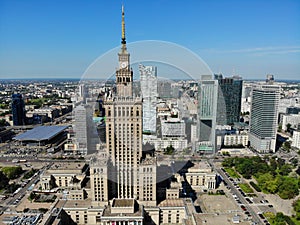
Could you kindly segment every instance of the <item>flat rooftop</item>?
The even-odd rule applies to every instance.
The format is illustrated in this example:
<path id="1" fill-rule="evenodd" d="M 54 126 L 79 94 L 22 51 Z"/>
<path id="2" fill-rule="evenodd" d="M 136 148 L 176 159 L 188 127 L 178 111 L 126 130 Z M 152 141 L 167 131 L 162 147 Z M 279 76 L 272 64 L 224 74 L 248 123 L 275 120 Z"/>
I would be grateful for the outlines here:
<path id="1" fill-rule="evenodd" d="M 77 169 L 81 169 L 87 164 L 84 162 L 72 162 L 62 163 L 58 162 L 56 163 L 55 163 L 51 166 L 49 170 L 62 170 Z"/>
<path id="2" fill-rule="evenodd" d="M 163 201 L 157 206 L 162 207 L 184 207 L 185 205 L 184 200 L 182 199 L 167 199 Z"/>
<path id="3" fill-rule="evenodd" d="M 114 199 L 112 207 L 134 207 L 134 200 L 132 199 Z"/>
<path id="4" fill-rule="evenodd" d="M 56 136 L 69 127 L 67 126 L 39 126 L 30 130 L 15 137 L 14 136 L 14 140 L 21 141 L 40 141 L 49 140 Z"/>

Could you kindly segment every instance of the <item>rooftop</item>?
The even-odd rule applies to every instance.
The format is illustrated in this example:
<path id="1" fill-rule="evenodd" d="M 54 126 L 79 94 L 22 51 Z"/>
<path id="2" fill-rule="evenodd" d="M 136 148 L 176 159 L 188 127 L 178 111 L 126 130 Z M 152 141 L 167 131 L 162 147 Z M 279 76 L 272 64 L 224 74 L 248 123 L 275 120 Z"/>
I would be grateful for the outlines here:
<path id="1" fill-rule="evenodd" d="M 51 139 L 60 133 L 64 130 L 68 128 L 68 126 L 38 126 L 26 132 L 15 137 L 14 139 L 18 141 L 38 141 L 49 140 Z"/>
<path id="2" fill-rule="evenodd" d="M 167 199 L 163 201 L 157 206 L 162 207 L 184 207 L 185 205 L 184 200 L 182 199 Z"/>
<path id="3" fill-rule="evenodd" d="M 134 207 L 134 199 L 114 199 L 112 207 Z"/>

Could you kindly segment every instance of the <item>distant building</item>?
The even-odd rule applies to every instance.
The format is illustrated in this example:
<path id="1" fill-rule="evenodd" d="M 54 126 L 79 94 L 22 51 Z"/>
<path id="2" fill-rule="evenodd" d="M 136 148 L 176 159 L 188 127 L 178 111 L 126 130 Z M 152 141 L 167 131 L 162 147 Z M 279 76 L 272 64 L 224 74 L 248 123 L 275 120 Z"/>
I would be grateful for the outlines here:
<path id="1" fill-rule="evenodd" d="M 297 147 L 296 148 L 300 149 L 300 131 L 299 129 L 295 131 L 293 131 L 292 145 L 291 143 L 292 148 L 293 147 Z"/>
<path id="2" fill-rule="evenodd" d="M 287 107 L 286 110 L 286 114 L 299 114 L 300 112 L 300 107 Z"/>
<path id="3" fill-rule="evenodd" d="M 21 134 L 20 134 L 13 138 L 13 140 L 19 141 L 22 145 L 37 146 L 45 146 L 50 145 L 54 147 L 58 147 L 62 142 L 66 140 L 67 136 L 67 134 L 65 130 L 69 127 L 66 126 L 38 126 L 34 128 Z"/>
<path id="4" fill-rule="evenodd" d="M 144 144 L 148 143 L 154 145 L 155 149 L 160 150 L 166 149 L 167 147 L 171 146 L 176 150 L 181 150 L 188 147 L 188 142 L 186 138 L 180 137 L 172 137 L 158 138 L 157 136 L 149 135 L 143 135 L 143 142 Z"/>
<path id="5" fill-rule="evenodd" d="M 149 66 L 139 65 L 140 77 L 141 88 L 141 92 L 143 100 L 143 131 L 149 132 L 155 134 L 156 132 L 156 109 L 158 93 L 157 88 L 157 68 L 153 66 Z"/>
<path id="6" fill-rule="evenodd" d="M 220 74 L 221 75 L 215 75 L 219 83 L 218 99 L 217 114 L 217 124 L 220 125 L 232 125 L 236 122 L 239 122 L 240 118 L 241 108 L 241 102 L 243 82 L 241 78 L 240 77 L 222 78 L 224 77 Z"/>
<path id="7" fill-rule="evenodd" d="M 199 123 L 198 127 L 199 131 L 198 133 L 199 139 L 199 146 L 198 151 L 205 153 L 215 153 L 216 147 L 216 130 L 215 132 L 217 113 L 218 87 L 218 80 L 216 80 L 210 75 L 202 75 L 199 85 L 199 90 L 198 113 Z"/>
<path id="8" fill-rule="evenodd" d="M 75 141 L 77 149 L 76 150 L 78 154 L 82 154 L 84 155 L 89 154 L 95 152 L 96 148 L 96 146 L 99 142 L 99 138 L 97 132 L 95 123 L 93 122 L 92 113 L 92 108 L 87 105 L 78 105 L 74 110 L 74 115 L 75 121 L 74 125 Z"/>
<path id="9" fill-rule="evenodd" d="M 4 143 L 4 142 L 12 140 L 12 137 L 16 134 L 11 130 L 13 129 L 7 129 L 3 127 L 0 127 L 0 143 Z"/>
<path id="10" fill-rule="evenodd" d="M 21 94 L 17 93 L 19 94 L 13 94 L 12 97 L 12 109 L 13 121 L 13 125 L 16 126 L 25 125 L 26 116 L 25 115 L 25 104 Z"/>
<path id="11" fill-rule="evenodd" d="M 88 148 L 88 130 L 87 126 L 88 120 L 87 111 L 84 105 L 79 105 L 74 109 L 75 119 L 74 128 L 76 144 L 77 144 L 77 151 L 81 153 L 82 154 L 87 154 Z"/>
<path id="12" fill-rule="evenodd" d="M 269 84 L 273 84 L 274 82 L 274 75 L 268 74 L 266 76 L 266 83 Z"/>
<path id="13" fill-rule="evenodd" d="M 248 134 L 233 134 L 231 135 L 225 135 L 224 138 L 224 146 L 247 146 L 248 144 Z"/>
<path id="14" fill-rule="evenodd" d="M 279 96 L 280 98 L 279 86 L 273 85 L 258 85 L 253 87 L 252 96 L 252 100 L 250 118 L 250 129 L 249 136 L 250 146 L 256 150 L 261 153 L 275 152 L 276 140 L 277 128 L 278 108 Z"/>
<path id="15" fill-rule="evenodd" d="M 161 123 L 161 131 L 162 137 L 184 137 L 186 136 L 185 129 L 186 126 L 184 121 L 177 118 L 171 118 L 171 117 L 166 120 L 162 120 Z"/>
<path id="16" fill-rule="evenodd" d="M 290 124 L 291 128 L 297 128 L 298 124 L 300 124 L 300 114 L 293 114 L 289 115 L 282 115 L 282 128 L 285 132 L 288 128 L 288 124 Z"/>

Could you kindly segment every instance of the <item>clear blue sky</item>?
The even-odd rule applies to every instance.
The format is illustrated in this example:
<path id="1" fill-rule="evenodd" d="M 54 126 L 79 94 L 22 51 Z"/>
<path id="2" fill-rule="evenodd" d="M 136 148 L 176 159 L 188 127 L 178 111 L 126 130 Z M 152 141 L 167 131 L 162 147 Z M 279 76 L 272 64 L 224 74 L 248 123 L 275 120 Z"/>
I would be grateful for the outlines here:
<path id="1" fill-rule="evenodd" d="M 264 78 L 267 73 L 274 74 L 276 79 L 300 79 L 300 0 L 186 0 L 122 0 L 87 0 L 0 0 L 0 78 L 66 77 L 79 78 L 85 70 L 96 58 L 112 48 L 120 45 L 120 39 L 121 3 L 125 4 L 127 42 L 131 42 L 143 40 L 160 40 L 173 42 L 188 48 L 197 54 L 209 65 L 213 72 L 221 72 L 227 76 L 231 76 L 233 71 L 245 78 Z"/>

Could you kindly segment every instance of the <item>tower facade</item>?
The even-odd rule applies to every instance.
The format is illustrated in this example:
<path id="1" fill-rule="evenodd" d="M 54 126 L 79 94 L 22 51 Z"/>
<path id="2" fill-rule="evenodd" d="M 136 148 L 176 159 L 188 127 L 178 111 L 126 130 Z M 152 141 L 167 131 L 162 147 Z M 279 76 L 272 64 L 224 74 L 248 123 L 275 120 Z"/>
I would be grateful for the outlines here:
<path id="1" fill-rule="evenodd" d="M 149 66 L 139 65 L 140 76 L 141 88 L 141 92 L 143 100 L 143 131 L 144 131 L 156 134 L 156 109 L 158 93 L 157 88 L 157 68 L 154 66 Z"/>
<path id="2" fill-rule="evenodd" d="M 16 126 L 25 125 L 25 118 L 26 120 L 25 111 L 25 104 L 21 94 L 17 93 L 19 94 L 13 94 L 12 97 L 12 107 L 13 125 Z"/>
<path id="3" fill-rule="evenodd" d="M 216 128 L 215 130 L 216 124 L 217 111 L 218 89 L 218 80 L 214 79 L 211 75 L 202 75 L 199 85 L 198 114 L 199 119 L 198 120 L 199 147 L 198 148 L 199 151 L 205 153 L 214 153 L 216 148 Z"/>
<path id="4" fill-rule="evenodd" d="M 156 206 L 156 160 L 152 157 L 143 155 L 142 147 L 143 115 L 143 111 L 142 98 L 133 96 L 132 89 L 133 77 L 133 73 L 130 67 L 130 55 L 127 51 L 125 33 L 124 9 L 122 8 L 122 44 L 120 52 L 118 53 L 119 67 L 116 72 L 116 81 L 117 91 L 116 95 L 109 95 L 104 98 L 103 105 L 105 109 L 106 125 L 106 148 L 107 163 L 98 168 L 92 167 L 91 180 L 96 182 L 94 186 L 101 190 L 102 186 L 108 190 L 101 198 L 95 199 L 94 205 L 103 200 L 120 199 L 134 199 L 145 205 Z M 107 179 L 102 175 L 104 171 L 107 171 Z M 99 183 L 98 178 L 104 181 Z M 105 170 L 104 167 L 108 168 Z"/>
<path id="5" fill-rule="evenodd" d="M 250 146 L 256 150 L 262 153 L 275 152 L 276 143 L 277 125 L 278 112 L 278 108 L 280 93 L 280 87 L 275 85 L 258 85 L 253 87 L 252 94 L 252 100 L 250 116 L 250 129 L 249 136 Z"/>
<path id="6" fill-rule="evenodd" d="M 217 120 L 217 124 L 220 125 L 232 125 L 236 122 L 239 122 L 241 109 L 241 103 L 243 80 L 239 77 L 223 78 L 221 74 L 216 76 L 217 79 L 219 84 L 218 99 Z"/>

